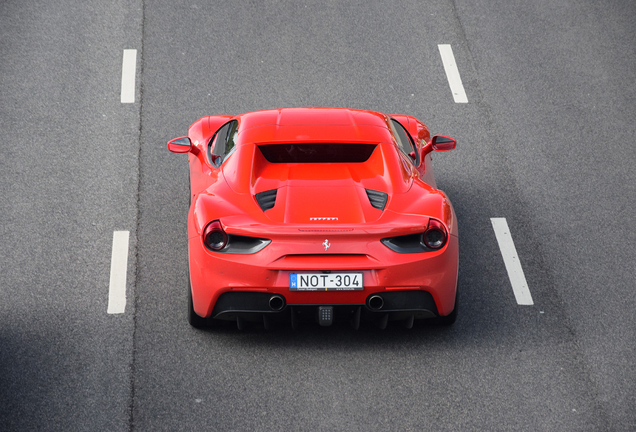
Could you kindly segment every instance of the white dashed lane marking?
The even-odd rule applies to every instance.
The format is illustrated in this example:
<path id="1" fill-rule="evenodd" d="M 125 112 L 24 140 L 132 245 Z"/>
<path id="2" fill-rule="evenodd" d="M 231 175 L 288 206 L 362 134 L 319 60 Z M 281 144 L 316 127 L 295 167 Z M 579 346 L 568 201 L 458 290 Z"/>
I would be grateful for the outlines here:
<path id="1" fill-rule="evenodd" d="M 125 49 L 123 52 L 121 88 L 121 103 L 135 103 L 135 86 L 136 64 L 137 49 Z"/>
<path id="2" fill-rule="evenodd" d="M 455 103 L 468 103 L 467 97 L 463 86 L 452 49 L 450 44 L 439 44 L 438 47 L 446 74 L 447 78 Z"/>
<path id="3" fill-rule="evenodd" d="M 129 231 L 114 231 L 113 236 L 110 277 L 109 292 L 109 297 L 107 314 L 119 314 L 124 313 L 126 304 L 126 282 L 128 254 L 129 236 Z"/>
<path id="4" fill-rule="evenodd" d="M 516 251 L 509 227 L 505 218 L 490 218 L 504 262 L 513 290 L 516 300 L 519 305 L 534 305 L 532 297 L 528 287 L 526 279 Z"/>

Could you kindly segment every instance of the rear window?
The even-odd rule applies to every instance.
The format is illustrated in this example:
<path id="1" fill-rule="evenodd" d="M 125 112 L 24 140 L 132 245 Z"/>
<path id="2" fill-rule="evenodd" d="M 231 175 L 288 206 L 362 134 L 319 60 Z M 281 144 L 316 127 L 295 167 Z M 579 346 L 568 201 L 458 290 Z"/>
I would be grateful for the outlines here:
<path id="1" fill-rule="evenodd" d="M 358 144 L 336 143 L 295 143 L 291 144 L 271 144 L 258 146 L 266 160 L 271 163 L 359 163 L 366 162 L 372 154 L 376 147 L 376 144 Z"/>

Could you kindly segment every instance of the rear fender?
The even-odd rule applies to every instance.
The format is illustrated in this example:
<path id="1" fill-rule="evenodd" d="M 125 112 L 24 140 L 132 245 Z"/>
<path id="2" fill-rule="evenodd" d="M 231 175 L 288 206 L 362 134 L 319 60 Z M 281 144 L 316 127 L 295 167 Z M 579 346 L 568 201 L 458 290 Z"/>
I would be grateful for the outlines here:
<path id="1" fill-rule="evenodd" d="M 402 208 L 401 213 L 403 214 L 424 215 L 438 220 L 444 223 L 448 229 L 451 235 L 457 236 L 458 230 L 455 214 L 450 200 L 443 191 L 431 189 L 428 194 L 423 195 L 416 193 L 416 188 L 412 188 L 410 192 L 400 197 L 394 197 L 394 201 L 397 199 L 401 201 L 394 203 L 398 208 Z"/>

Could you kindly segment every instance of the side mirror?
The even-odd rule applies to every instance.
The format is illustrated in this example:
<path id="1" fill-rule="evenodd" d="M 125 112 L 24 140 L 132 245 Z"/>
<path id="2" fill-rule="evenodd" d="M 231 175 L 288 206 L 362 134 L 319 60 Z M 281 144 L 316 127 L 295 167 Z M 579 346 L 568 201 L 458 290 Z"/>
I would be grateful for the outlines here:
<path id="1" fill-rule="evenodd" d="M 455 149 L 456 145 L 456 140 L 450 137 L 442 135 L 436 135 L 432 137 L 431 142 L 432 148 L 436 151 L 449 151 Z"/>
<path id="2" fill-rule="evenodd" d="M 167 145 L 169 151 L 175 153 L 187 153 L 192 151 L 193 147 L 190 138 L 186 136 L 187 137 L 181 137 L 170 140 Z"/>

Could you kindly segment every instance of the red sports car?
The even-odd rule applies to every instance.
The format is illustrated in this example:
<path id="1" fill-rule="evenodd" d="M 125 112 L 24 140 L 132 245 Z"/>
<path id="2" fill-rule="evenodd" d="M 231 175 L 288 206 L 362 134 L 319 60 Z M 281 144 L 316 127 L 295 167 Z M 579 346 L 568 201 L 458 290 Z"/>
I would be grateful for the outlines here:
<path id="1" fill-rule="evenodd" d="M 267 329 L 276 321 L 289 321 L 293 327 L 306 320 L 326 326 L 346 319 L 357 329 L 362 321 L 373 321 L 382 329 L 391 321 L 400 321 L 409 329 L 416 319 L 430 319 L 452 325 L 457 315 L 458 223 L 449 198 L 435 186 L 430 152 L 454 150 L 457 141 L 441 134 L 431 137 L 425 124 L 408 115 L 388 115 L 371 111 L 336 108 L 283 108 L 233 115 L 214 115 L 201 118 L 190 126 L 188 136 L 168 141 L 168 149 L 175 153 L 189 153 L 191 204 L 188 215 L 189 272 L 189 323 L 196 328 L 226 320 L 235 321 L 240 329 L 250 322 L 262 322 Z"/>

